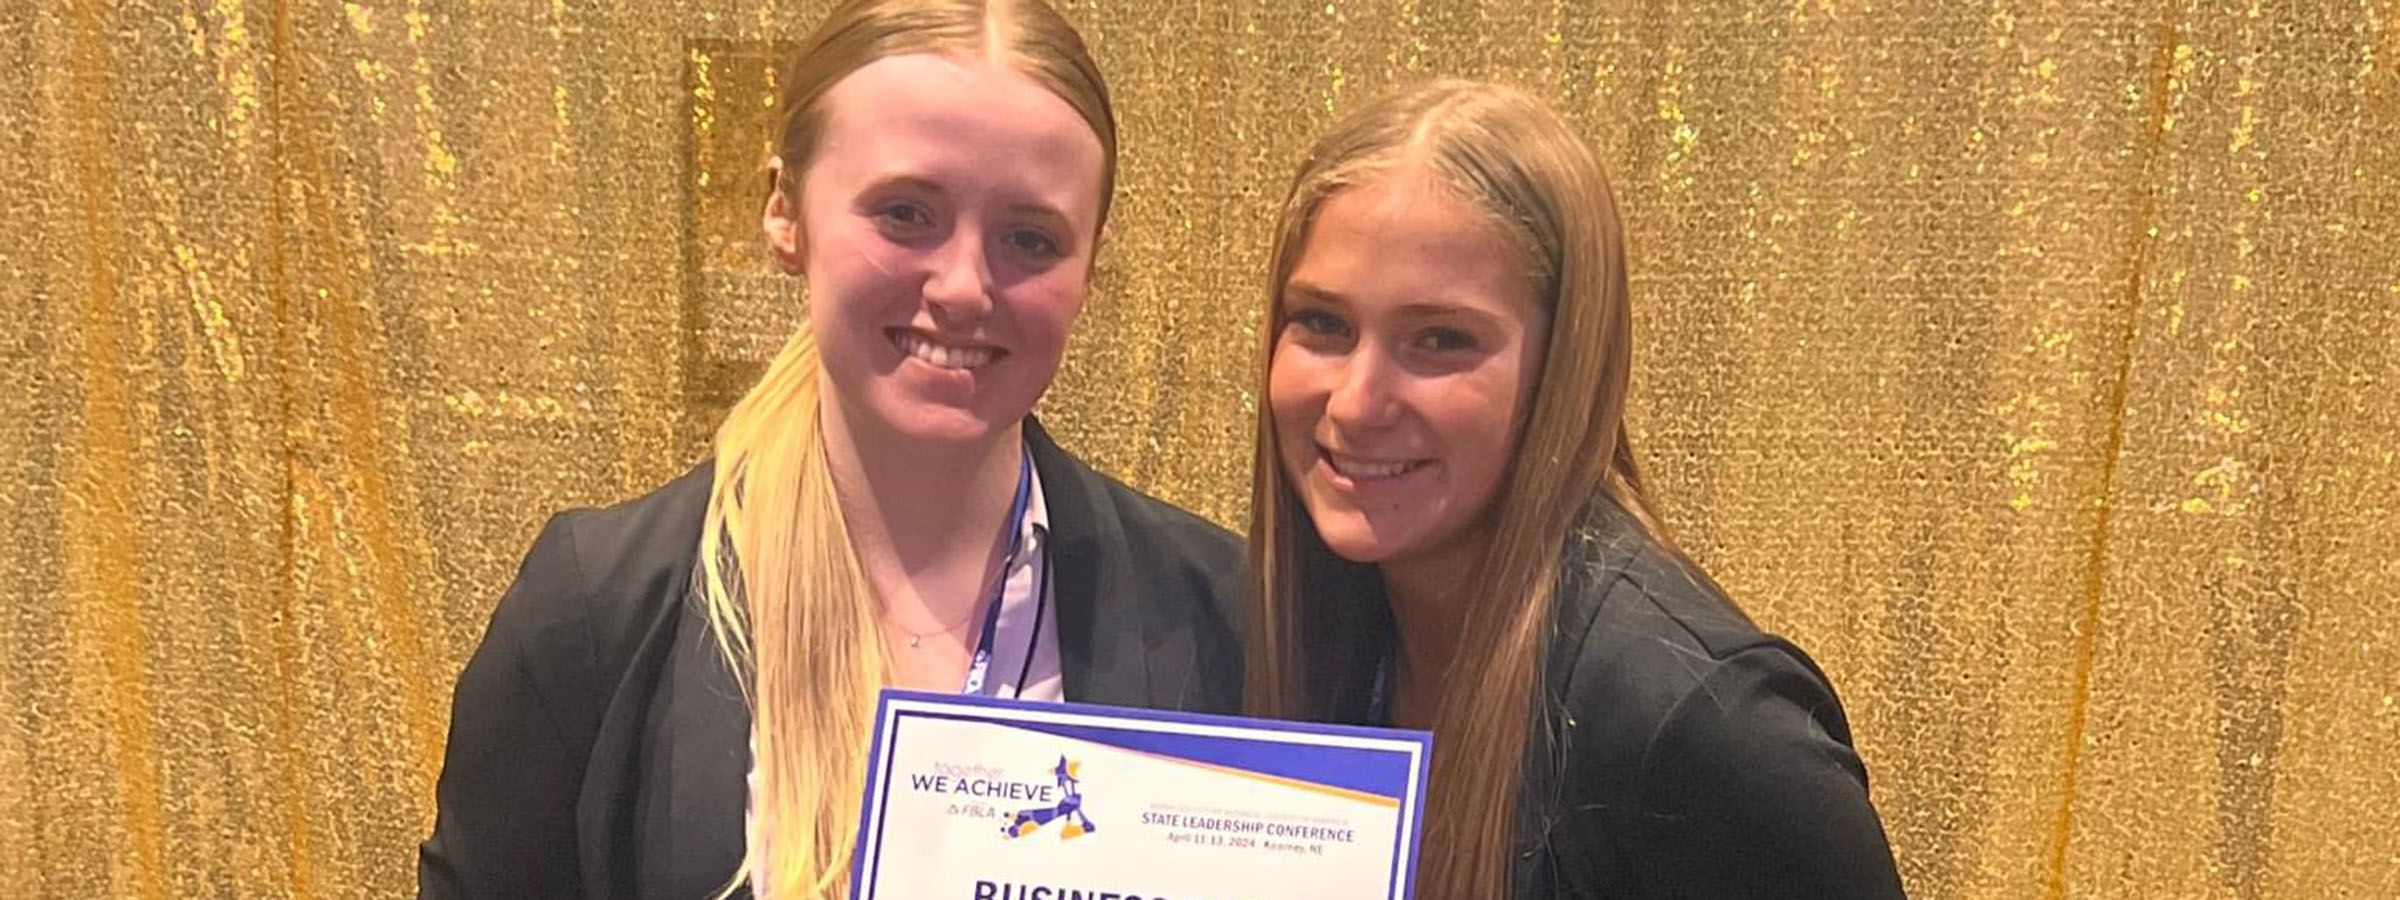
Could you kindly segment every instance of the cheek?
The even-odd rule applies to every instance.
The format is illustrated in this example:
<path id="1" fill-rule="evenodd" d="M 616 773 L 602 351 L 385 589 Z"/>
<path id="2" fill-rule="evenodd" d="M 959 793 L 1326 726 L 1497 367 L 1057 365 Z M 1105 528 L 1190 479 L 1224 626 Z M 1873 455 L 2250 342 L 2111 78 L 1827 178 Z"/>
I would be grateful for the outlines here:
<path id="1" fill-rule="evenodd" d="M 1268 372 L 1266 401 L 1269 415 L 1274 419 L 1288 447 L 1293 440 L 1308 440 L 1310 428 L 1323 404 L 1324 392 L 1316 387 L 1320 380 L 1304 354 L 1288 348 L 1277 347 Z"/>
<path id="2" fill-rule="evenodd" d="M 896 247 L 872 234 L 862 235 L 838 222 L 832 226 L 813 229 L 807 253 L 806 274 L 812 320 L 822 314 L 838 316 L 881 295 L 898 289 L 904 282 L 893 274 L 908 270 L 907 248 Z"/>
<path id="3" fill-rule="evenodd" d="M 1286 348 L 1276 354 L 1268 373 L 1264 411 L 1275 427 L 1275 452 L 1285 477 L 1297 485 L 1305 480 L 1305 474 L 1316 455 L 1316 435 L 1329 397 L 1327 368 L 1322 361 L 1304 352 Z"/>
<path id="4" fill-rule="evenodd" d="M 1438 391 L 1426 400 L 1441 411 L 1431 417 L 1440 422 L 1438 429 L 1453 457 L 1459 460 L 1469 488 L 1483 493 L 1492 490 L 1518 450 L 1520 409 L 1532 399 L 1520 389 L 1522 381 L 1514 363 L 1486 368 L 1488 376 L 1470 388 Z"/>
<path id="5" fill-rule="evenodd" d="M 1461 455 L 1469 460 L 1479 486 L 1495 480 L 1514 454 L 1516 439 L 1511 420 L 1504 405 L 1496 403 L 1491 405 L 1459 410 L 1453 421 L 1458 423 L 1450 430 Z"/>
<path id="6" fill-rule="evenodd" d="M 1018 284 L 1010 290 L 1009 305 L 1012 310 L 1017 337 L 1030 349 L 1053 355 L 1062 354 L 1067 339 L 1088 295 L 1087 282 L 1079 275 L 1054 272 Z"/>

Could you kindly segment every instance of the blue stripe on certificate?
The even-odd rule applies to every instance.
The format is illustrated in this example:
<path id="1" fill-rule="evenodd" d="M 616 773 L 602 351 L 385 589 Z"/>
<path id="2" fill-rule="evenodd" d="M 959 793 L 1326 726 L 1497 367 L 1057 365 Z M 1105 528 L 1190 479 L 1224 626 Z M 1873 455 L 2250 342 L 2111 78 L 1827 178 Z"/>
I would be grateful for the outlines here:
<path id="1" fill-rule="evenodd" d="M 1289 742 L 1197 735 L 1174 732 L 1040 722 L 1014 722 L 1014 727 L 1195 763 L 1398 801 L 1407 790 L 1414 775 L 1415 754 L 1398 750 L 1362 752 L 1353 747 L 1299 745 Z M 922 714 L 929 718 L 944 717 L 933 713 Z"/>
<path id="2" fill-rule="evenodd" d="M 1426 733 L 886 690 L 879 705 L 851 888 L 855 899 L 956 897 L 962 900 L 1067 900 L 1114 897 L 1124 900 L 1254 900 L 1409 897 L 1431 738 Z"/>

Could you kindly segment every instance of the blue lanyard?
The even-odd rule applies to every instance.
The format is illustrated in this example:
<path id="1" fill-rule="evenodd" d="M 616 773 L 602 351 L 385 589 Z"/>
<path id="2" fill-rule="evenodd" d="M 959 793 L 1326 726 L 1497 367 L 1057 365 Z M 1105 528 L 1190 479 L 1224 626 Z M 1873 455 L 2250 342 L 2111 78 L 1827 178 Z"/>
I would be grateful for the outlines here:
<path id="1" fill-rule="evenodd" d="M 1033 471 L 1029 453 L 1022 453 L 1019 483 L 1007 522 L 1008 551 L 1002 565 L 965 679 L 962 695 L 983 695 L 996 640 L 1001 609 L 1011 571 L 1022 548 L 1023 526 L 1030 505 Z M 1046 593 L 1047 568 L 1044 564 L 1036 599 L 1037 604 L 1044 602 L 1041 593 Z M 1034 626 L 1034 640 L 1038 641 L 1040 623 L 1037 616 Z M 1026 660 L 1028 667 L 1034 648 L 1029 641 Z M 1017 690 L 1021 693 L 1023 686 L 1021 673 Z"/>
<path id="2" fill-rule="evenodd" d="M 1366 716 L 1366 725 L 1378 727 L 1393 727 L 1390 708 L 1391 698 L 1390 680 L 1394 661 L 1394 653 L 1388 646 L 1377 663 Z"/>

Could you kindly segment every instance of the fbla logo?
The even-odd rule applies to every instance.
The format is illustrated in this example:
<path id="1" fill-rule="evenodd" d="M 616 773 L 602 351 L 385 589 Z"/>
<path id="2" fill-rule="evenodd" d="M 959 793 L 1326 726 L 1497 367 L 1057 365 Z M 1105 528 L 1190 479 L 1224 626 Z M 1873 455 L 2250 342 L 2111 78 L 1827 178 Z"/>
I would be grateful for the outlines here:
<path id="1" fill-rule="evenodd" d="M 1064 822 L 1060 830 L 1061 839 L 1073 839 L 1098 829 L 1081 811 L 1082 797 L 1080 793 L 1079 763 L 1069 760 L 1062 755 L 1053 771 L 1061 799 L 1053 805 L 1022 810 L 1016 813 L 1010 823 L 1003 826 L 1004 836 L 1013 839 L 1028 836 L 1055 821 Z"/>

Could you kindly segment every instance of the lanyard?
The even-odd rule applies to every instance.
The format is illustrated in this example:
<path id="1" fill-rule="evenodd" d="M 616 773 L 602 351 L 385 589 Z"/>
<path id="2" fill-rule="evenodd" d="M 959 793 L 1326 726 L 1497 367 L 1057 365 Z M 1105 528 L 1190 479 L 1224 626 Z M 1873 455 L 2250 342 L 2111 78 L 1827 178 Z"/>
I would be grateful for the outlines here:
<path id="1" fill-rule="evenodd" d="M 1030 506 L 1033 472 L 1029 452 L 1021 455 L 1020 480 L 1007 522 L 1008 551 L 1002 565 L 967 673 L 961 694 L 983 695 L 996 640 L 1001 608 L 1012 569 L 1022 548 L 1023 524 Z M 1037 614 L 1027 648 L 1025 665 L 1029 669 L 1040 629 L 1040 605 L 1046 602 L 1048 567 L 1045 561 L 1041 567 L 1036 589 Z M 1017 690 L 1022 692 L 1024 675 L 1020 673 Z"/>
<path id="2" fill-rule="evenodd" d="M 1366 725 L 1377 727 L 1393 727 L 1390 715 L 1390 684 L 1395 654 L 1388 646 L 1377 663 L 1366 715 Z"/>

